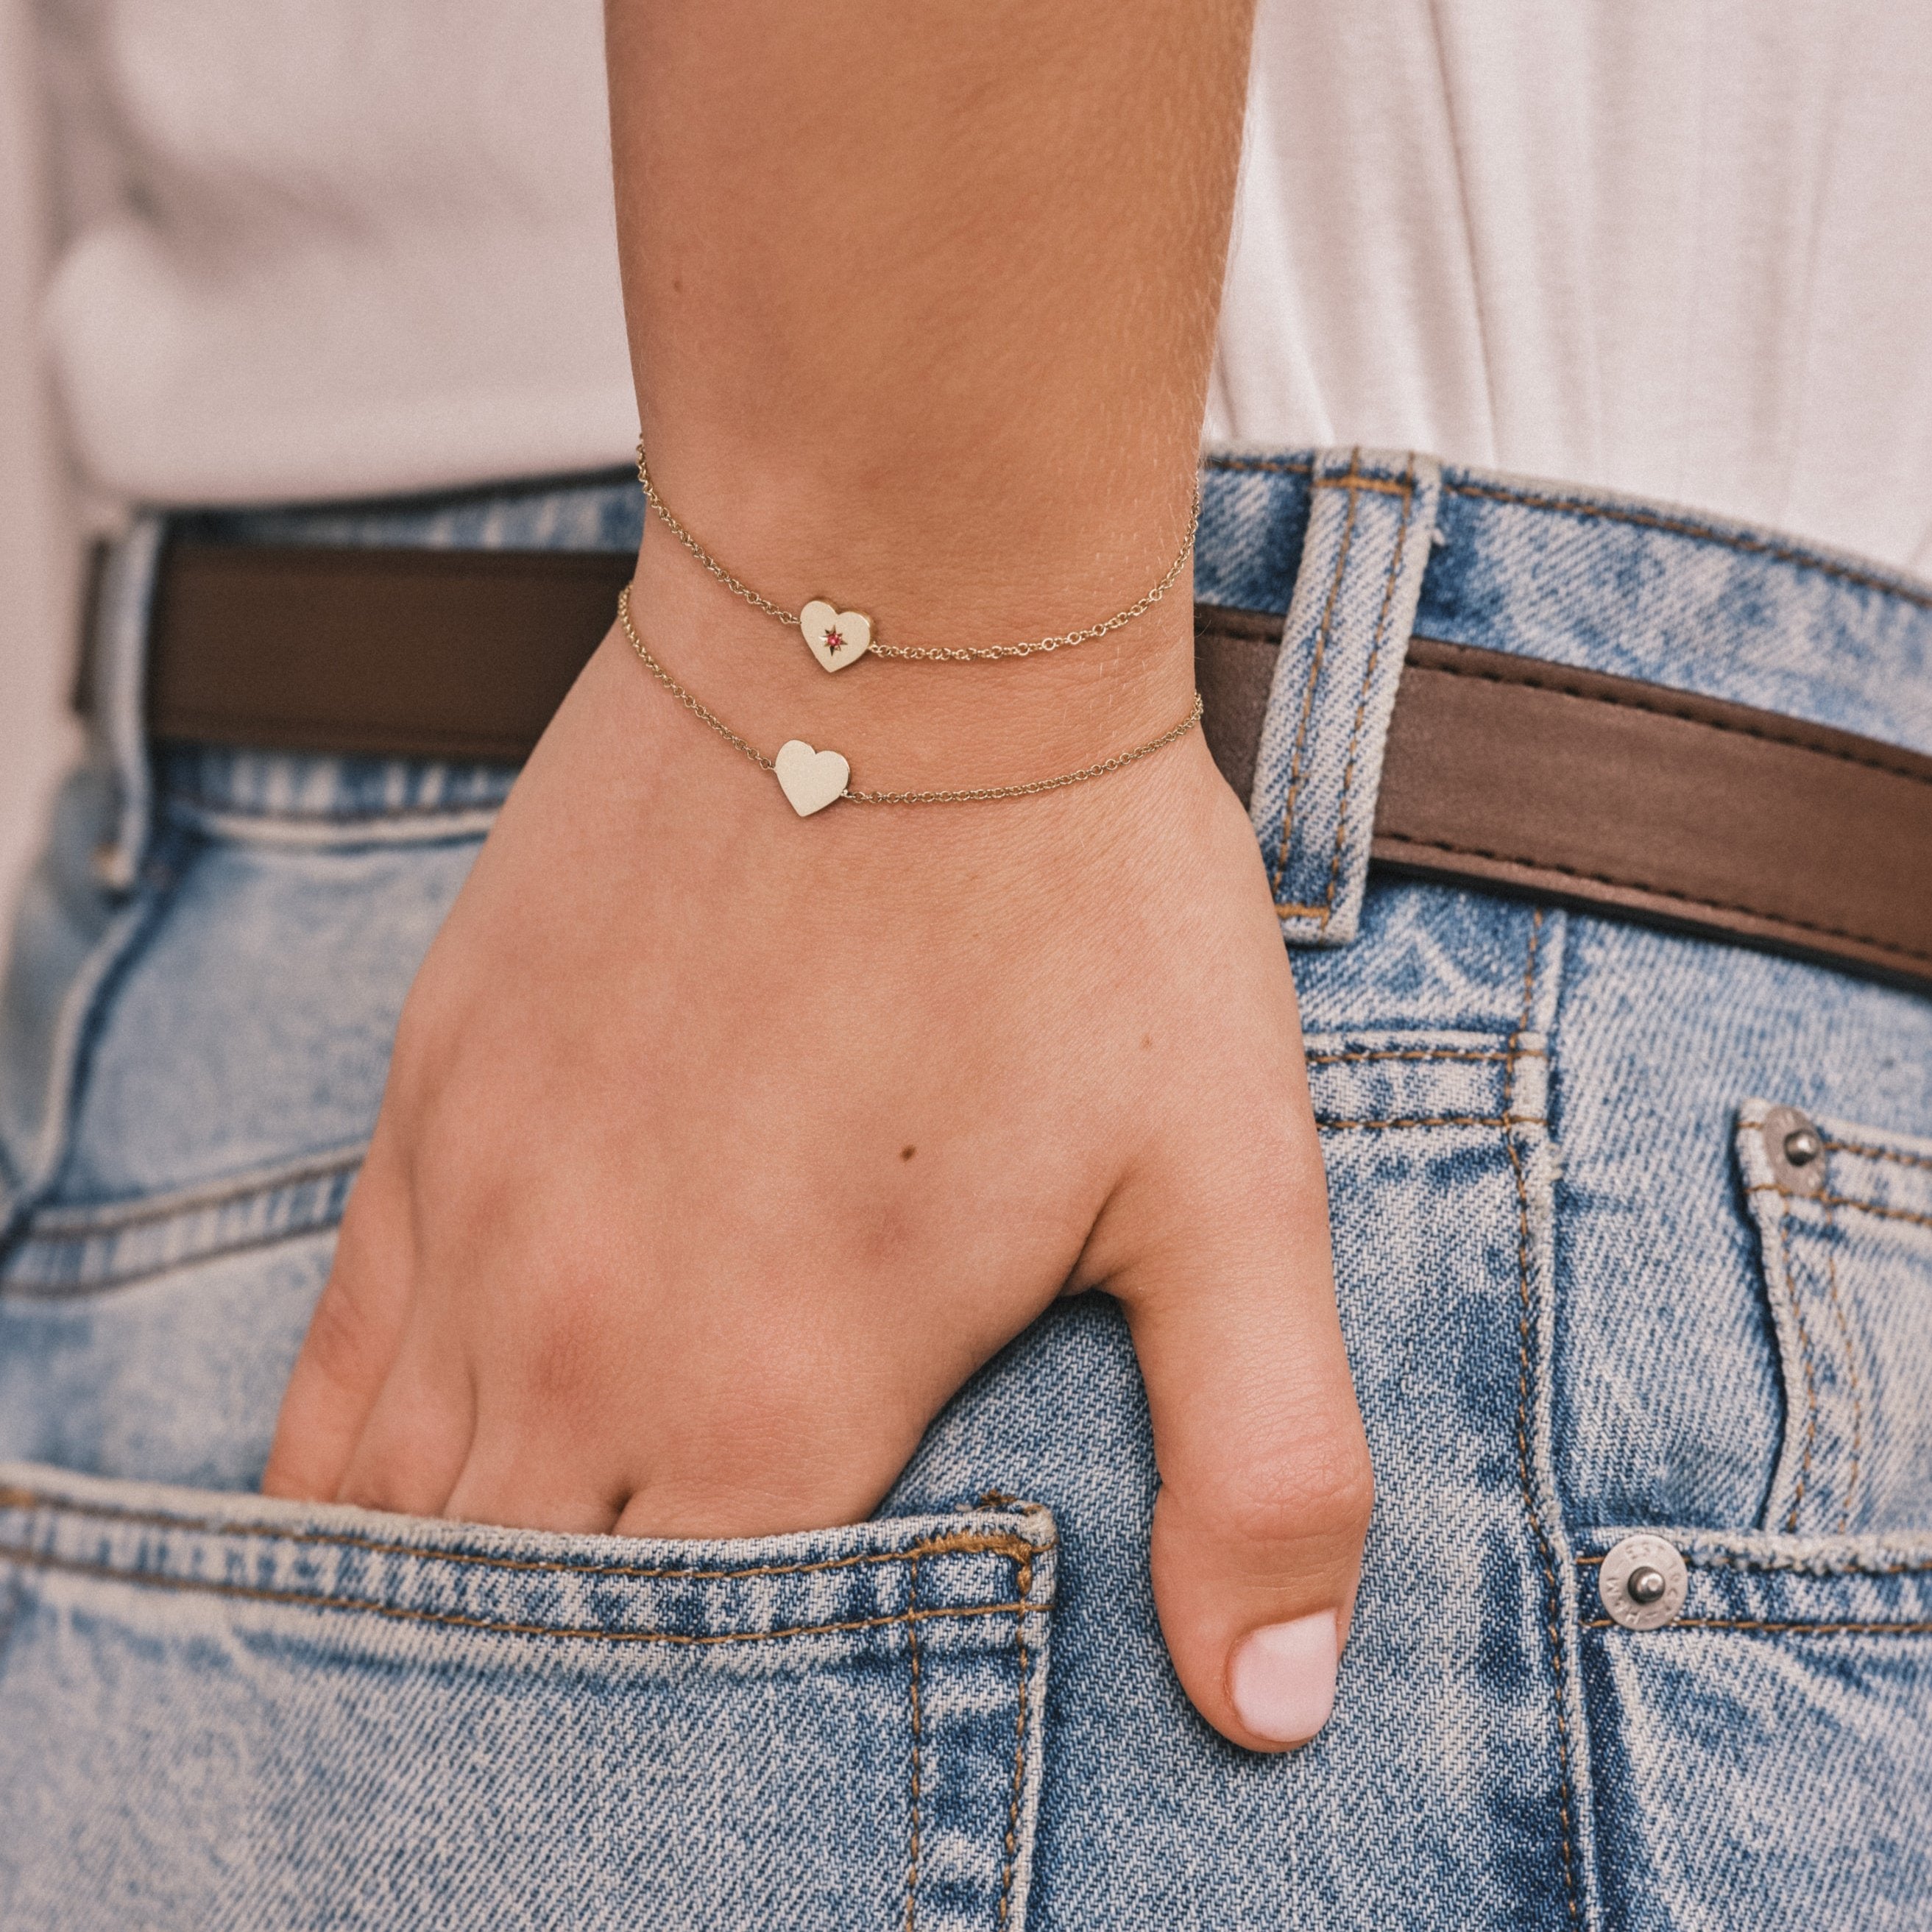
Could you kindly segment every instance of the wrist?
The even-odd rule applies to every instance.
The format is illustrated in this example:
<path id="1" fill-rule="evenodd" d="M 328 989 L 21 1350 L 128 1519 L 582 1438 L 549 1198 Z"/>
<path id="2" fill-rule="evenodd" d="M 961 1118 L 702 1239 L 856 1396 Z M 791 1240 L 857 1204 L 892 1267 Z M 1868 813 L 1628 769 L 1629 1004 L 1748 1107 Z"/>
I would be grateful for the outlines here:
<path id="1" fill-rule="evenodd" d="M 851 765 L 853 788 L 890 790 L 965 788 L 1028 782 L 1093 764 L 1149 741 L 1183 718 L 1193 700 L 1191 568 L 1185 563 L 1164 595 L 1118 629 L 1053 650 L 992 661 L 916 661 L 871 654 L 829 673 L 811 652 L 800 630 L 742 601 L 693 562 L 670 532 L 652 519 L 642 546 L 629 604 L 637 634 L 667 671 L 768 758 L 789 739 L 839 752 Z M 1075 608 L 1058 583 L 1041 584 L 1028 611 L 1006 591 L 1001 598 L 1015 628 L 994 630 L 977 602 L 962 620 L 934 598 L 904 598 L 882 613 L 842 584 L 820 585 L 813 592 L 866 610 L 878 641 L 899 646 L 987 648 L 1102 622 L 1112 610 Z M 1113 610 L 1130 600 L 1117 589 Z"/>

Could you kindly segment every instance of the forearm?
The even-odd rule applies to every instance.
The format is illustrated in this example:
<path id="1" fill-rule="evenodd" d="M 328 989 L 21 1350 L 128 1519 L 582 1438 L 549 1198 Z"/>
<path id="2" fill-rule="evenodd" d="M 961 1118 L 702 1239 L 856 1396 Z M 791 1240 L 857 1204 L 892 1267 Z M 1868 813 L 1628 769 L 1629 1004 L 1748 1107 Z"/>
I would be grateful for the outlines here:
<path id="1" fill-rule="evenodd" d="M 1330 1288 L 1321 1171 L 1286 958 L 1247 819 L 1194 732 L 1133 769 L 1018 802 L 893 812 L 849 803 L 801 822 L 735 749 L 674 705 L 616 635 L 586 668 L 523 772 L 409 995 L 383 1108 L 264 1479 L 271 1490 L 544 1527 L 671 1536 L 759 1535 L 850 1520 L 877 1506 L 948 1399 L 1065 1291 L 1106 1285 L 1128 1314 L 1157 1443 L 1154 1590 L 1180 1681 L 1226 1736 L 1259 1749 L 1304 1739 L 1326 1718 L 1370 1507 L 1370 1479 Z M 1094 622 L 1159 579 L 1185 528 L 1238 140 L 1247 0 L 1179 8 L 610 0 L 620 220 L 644 427 L 665 496 L 740 576 L 793 610 L 820 595 L 868 610 L 891 640 L 981 646 Z M 652 521 L 633 586 L 640 638 L 766 755 L 793 736 L 845 752 L 858 784 L 881 789 L 1009 783 L 1053 774 L 1156 737 L 1192 695 L 1188 584 L 1114 634 L 1046 657 L 931 668 L 882 660 L 828 678 L 788 631 L 729 593 Z"/>
<path id="2" fill-rule="evenodd" d="M 655 477 L 679 515 L 742 578 L 793 610 L 821 595 L 866 610 L 892 642 L 984 646 L 1090 624 L 1133 601 L 1164 572 L 1186 527 L 1238 158 L 1251 2 L 885 6 L 862 0 L 795 7 L 761 0 L 611 1 L 608 16 L 620 238 L 642 422 Z M 1018 664 L 931 669 L 881 665 L 831 688 L 800 646 L 703 575 L 662 529 L 652 530 L 640 562 L 642 612 L 694 676 L 723 677 L 753 732 L 827 728 L 873 778 L 920 784 L 1031 776 L 1056 758 L 1112 749 L 1185 705 L 1190 638 L 1186 584 L 1143 620 L 1095 645 Z"/>

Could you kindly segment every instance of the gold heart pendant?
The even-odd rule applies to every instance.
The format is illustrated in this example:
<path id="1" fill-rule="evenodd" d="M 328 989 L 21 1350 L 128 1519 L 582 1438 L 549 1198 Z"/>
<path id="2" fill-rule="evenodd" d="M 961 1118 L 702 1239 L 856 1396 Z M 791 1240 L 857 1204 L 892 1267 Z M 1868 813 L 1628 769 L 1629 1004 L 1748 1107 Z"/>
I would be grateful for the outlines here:
<path id="1" fill-rule="evenodd" d="M 850 775 L 848 760 L 834 751 L 818 750 L 804 741 L 793 740 L 782 746 L 773 762 L 773 771 L 789 802 L 800 817 L 808 817 L 832 804 L 844 794 Z"/>
<path id="2" fill-rule="evenodd" d="M 800 613 L 800 627 L 807 644 L 819 664 L 829 672 L 839 671 L 866 654 L 872 645 L 872 625 L 867 616 L 855 611 L 840 611 L 828 602 L 816 599 L 806 604 Z"/>

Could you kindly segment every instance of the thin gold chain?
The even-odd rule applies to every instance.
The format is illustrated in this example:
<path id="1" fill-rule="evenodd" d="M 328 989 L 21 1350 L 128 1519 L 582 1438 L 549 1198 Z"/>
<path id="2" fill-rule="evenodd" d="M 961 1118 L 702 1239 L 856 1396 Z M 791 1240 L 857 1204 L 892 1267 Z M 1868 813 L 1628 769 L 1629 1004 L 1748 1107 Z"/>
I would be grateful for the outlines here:
<path id="1" fill-rule="evenodd" d="M 1190 560 L 1198 532 L 1202 504 L 1197 483 L 1186 531 L 1180 549 L 1161 579 L 1138 599 L 1104 621 L 1083 628 L 1013 644 L 982 647 L 896 646 L 874 641 L 868 653 L 874 657 L 908 661 L 964 662 L 1022 658 L 1094 640 L 1120 628 L 1146 614 L 1172 589 Z M 638 445 L 638 475 L 649 505 L 676 538 L 715 579 L 739 598 L 789 628 L 800 628 L 800 615 L 763 596 L 725 569 L 670 511 L 650 478 L 642 441 Z"/>
<path id="2" fill-rule="evenodd" d="M 1034 796 L 1100 778 L 1152 755 L 1186 736 L 1197 727 L 1202 715 L 1203 701 L 1198 689 L 1186 715 L 1157 738 L 1076 770 L 1044 779 L 1001 786 L 918 791 L 872 791 L 847 788 L 840 796 L 856 803 L 899 806 L 986 802 Z M 645 645 L 634 626 L 629 608 L 630 586 L 621 590 L 617 603 L 620 622 L 634 651 L 647 670 L 688 710 L 766 772 L 775 772 L 775 763 L 739 734 L 670 674 Z"/>

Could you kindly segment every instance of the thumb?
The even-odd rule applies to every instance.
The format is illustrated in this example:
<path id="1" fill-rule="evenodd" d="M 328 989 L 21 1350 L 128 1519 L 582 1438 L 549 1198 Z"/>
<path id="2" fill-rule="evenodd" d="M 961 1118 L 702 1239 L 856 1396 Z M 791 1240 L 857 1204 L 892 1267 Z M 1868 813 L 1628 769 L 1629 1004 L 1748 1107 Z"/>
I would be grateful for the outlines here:
<path id="1" fill-rule="evenodd" d="M 1126 1188 L 1108 1206 L 1121 1210 L 1124 1262 L 1107 1284 L 1126 1309 L 1148 1391 L 1161 1483 L 1151 1534 L 1152 1585 L 1166 1642 L 1184 1688 L 1205 1719 L 1228 1739 L 1254 1750 L 1276 1751 L 1306 1742 L 1328 1720 L 1372 1501 L 1372 1476 L 1334 1302 L 1324 1187 L 1312 1118 L 1304 1118 L 1257 1180 L 1251 1144 L 1218 1188 L 1166 1168 L 1144 1202 Z"/>

